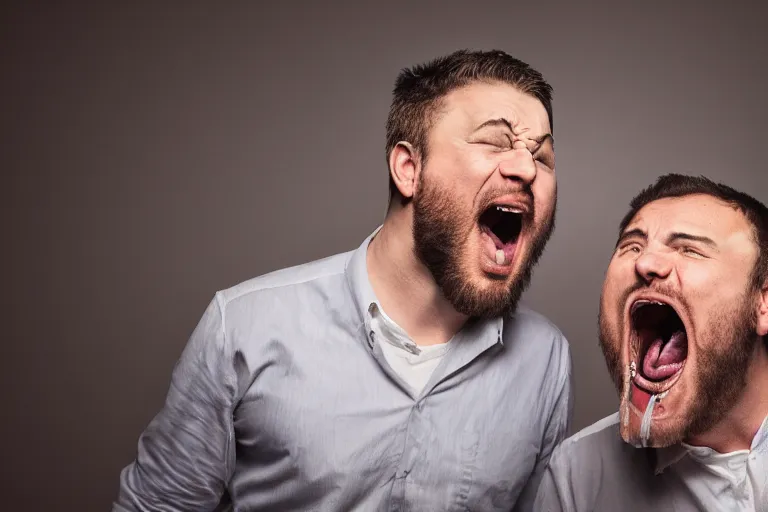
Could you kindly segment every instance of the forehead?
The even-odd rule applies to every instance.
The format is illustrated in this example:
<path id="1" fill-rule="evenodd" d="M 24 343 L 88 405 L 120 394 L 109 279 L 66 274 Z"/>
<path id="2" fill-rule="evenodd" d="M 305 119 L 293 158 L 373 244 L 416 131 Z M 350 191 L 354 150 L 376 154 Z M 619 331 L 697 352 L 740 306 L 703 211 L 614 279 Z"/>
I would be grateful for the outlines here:
<path id="1" fill-rule="evenodd" d="M 499 82 L 485 82 L 479 81 L 452 91 L 443 98 L 438 124 L 442 121 L 449 125 L 474 128 L 487 120 L 503 118 L 508 119 L 520 133 L 528 133 L 532 136 L 539 136 L 550 132 L 548 115 L 542 103 L 532 95 L 524 93 L 510 84 Z"/>
<path id="2" fill-rule="evenodd" d="M 638 228 L 648 233 L 648 237 L 663 236 L 671 232 L 683 232 L 689 234 L 708 237 L 719 243 L 746 243 L 753 244 L 752 225 L 738 209 L 718 199 L 708 195 L 697 194 L 681 197 L 665 198 L 654 201 L 641 208 L 627 226 L 627 230 Z"/>

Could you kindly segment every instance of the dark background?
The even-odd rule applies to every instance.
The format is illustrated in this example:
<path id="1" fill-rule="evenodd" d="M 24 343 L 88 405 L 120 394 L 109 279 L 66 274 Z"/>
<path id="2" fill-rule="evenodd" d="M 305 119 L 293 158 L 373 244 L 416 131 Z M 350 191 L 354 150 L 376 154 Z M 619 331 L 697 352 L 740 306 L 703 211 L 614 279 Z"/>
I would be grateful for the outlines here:
<path id="1" fill-rule="evenodd" d="M 663 172 L 702 173 L 768 200 L 764 155 L 766 144 L 766 8 L 763 2 L 635 2 L 633 7 L 593 3 L 443 1 L 398 3 L 256 2 L 79 4 L 23 3 L 0 6 L 0 50 L 2 297 L 3 483 L 2 510 L 108 510 L 117 491 L 119 470 L 134 457 L 138 435 L 161 406 L 176 358 L 214 292 L 268 271 L 355 248 L 382 221 L 387 199 L 384 124 L 394 78 L 401 68 L 460 48 L 503 49 L 537 67 L 554 86 L 559 192 L 558 227 L 525 298 L 559 325 L 572 344 L 576 385 L 575 430 L 614 411 L 617 401 L 596 342 L 596 314 L 601 283 L 620 219 L 631 196 Z"/>

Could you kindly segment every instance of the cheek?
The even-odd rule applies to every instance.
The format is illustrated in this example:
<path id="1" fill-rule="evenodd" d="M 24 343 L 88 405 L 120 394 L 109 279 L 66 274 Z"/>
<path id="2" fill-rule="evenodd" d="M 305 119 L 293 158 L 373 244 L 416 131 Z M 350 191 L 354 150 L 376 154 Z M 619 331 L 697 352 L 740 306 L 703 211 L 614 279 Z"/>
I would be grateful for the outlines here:
<path id="1" fill-rule="evenodd" d="M 433 160 L 431 156 L 428 162 L 428 168 L 424 171 L 429 175 L 429 179 L 438 179 L 444 190 L 450 190 L 455 191 L 457 197 L 461 196 L 476 195 L 495 169 L 494 163 L 479 157 L 468 155 L 457 154 L 455 155 L 441 155 Z"/>
<path id="2" fill-rule="evenodd" d="M 536 205 L 537 209 L 543 214 L 539 217 L 549 216 L 555 207 L 556 199 L 556 182 L 553 175 L 546 174 L 539 172 L 531 187 Z"/>
<path id="3" fill-rule="evenodd" d="M 681 290 L 689 302 L 694 313 L 694 317 L 705 323 L 708 318 L 716 317 L 733 304 L 740 304 L 745 298 L 744 292 L 749 289 L 750 284 L 745 276 L 750 275 L 745 272 L 719 272 L 718 269 L 703 265 L 691 265 L 679 266 L 677 270 L 680 277 Z"/>
<path id="4" fill-rule="evenodd" d="M 626 271 L 621 264 L 614 261 L 609 265 L 604 282 L 601 295 L 601 307 L 604 313 L 612 323 L 616 323 L 617 319 L 617 313 L 620 313 L 623 305 L 619 303 L 622 293 L 625 288 L 622 277 Z"/>

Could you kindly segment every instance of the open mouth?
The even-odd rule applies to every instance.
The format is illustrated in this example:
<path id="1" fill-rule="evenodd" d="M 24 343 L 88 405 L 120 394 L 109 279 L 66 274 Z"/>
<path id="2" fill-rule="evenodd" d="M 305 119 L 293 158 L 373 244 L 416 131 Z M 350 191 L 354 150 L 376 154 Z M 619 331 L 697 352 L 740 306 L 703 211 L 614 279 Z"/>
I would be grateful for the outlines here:
<path id="1" fill-rule="evenodd" d="M 498 265 L 507 265 L 511 263 L 515 253 L 518 240 L 522 231 L 524 210 L 519 207 L 508 205 L 492 205 L 482 213 L 479 219 L 480 230 L 489 238 L 490 242 L 486 244 L 489 252 L 489 256 Z"/>
<path id="2" fill-rule="evenodd" d="M 671 305 L 659 301 L 641 299 L 633 303 L 630 311 L 632 328 L 630 351 L 634 368 L 633 384 L 650 395 L 659 395 L 668 391 L 677 381 L 683 370 L 688 354 L 688 338 L 685 326 L 680 316 Z"/>

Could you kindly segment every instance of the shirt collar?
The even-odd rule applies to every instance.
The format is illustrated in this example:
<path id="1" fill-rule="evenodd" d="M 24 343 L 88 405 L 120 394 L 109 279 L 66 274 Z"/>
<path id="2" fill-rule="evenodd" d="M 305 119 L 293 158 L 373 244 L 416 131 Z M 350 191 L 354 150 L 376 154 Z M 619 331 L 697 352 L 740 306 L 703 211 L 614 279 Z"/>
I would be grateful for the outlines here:
<path id="1" fill-rule="evenodd" d="M 361 322 L 365 329 L 365 334 L 369 348 L 373 347 L 373 341 L 371 335 L 371 307 L 374 303 L 378 308 L 381 308 L 369 280 L 367 266 L 367 251 L 371 241 L 381 229 L 381 225 L 372 232 L 352 254 L 347 264 L 345 272 L 348 283 L 352 292 L 354 303 Z M 494 319 L 472 323 L 469 329 L 473 336 L 481 338 L 481 347 L 475 346 L 475 349 L 480 348 L 485 349 L 497 343 L 503 344 L 503 316 Z"/>
<path id="2" fill-rule="evenodd" d="M 378 226 L 362 243 L 352 254 L 345 270 L 347 280 L 352 292 L 354 303 L 360 319 L 365 326 L 367 335 L 370 331 L 370 319 L 369 308 L 372 303 L 378 303 L 368 276 L 367 263 L 367 252 L 370 242 L 380 230 L 382 226 Z"/>
<path id="3" fill-rule="evenodd" d="M 702 449 L 699 447 L 690 447 L 684 443 L 680 443 L 669 447 L 656 449 L 656 465 L 655 474 L 660 474 L 669 467 L 675 464 L 688 455 L 690 449 Z M 761 453 L 768 453 L 768 415 L 764 420 L 753 439 L 751 446 L 751 451 L 755 451 Z"/>

